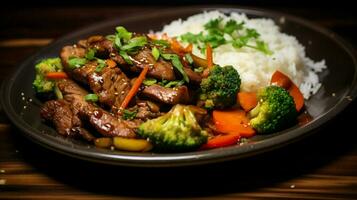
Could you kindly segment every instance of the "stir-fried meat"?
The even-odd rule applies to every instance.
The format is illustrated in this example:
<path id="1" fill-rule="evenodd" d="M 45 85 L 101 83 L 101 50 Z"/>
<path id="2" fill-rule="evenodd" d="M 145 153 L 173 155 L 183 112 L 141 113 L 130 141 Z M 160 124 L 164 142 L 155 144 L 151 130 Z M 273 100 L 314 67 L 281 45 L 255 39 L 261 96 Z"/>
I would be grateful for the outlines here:
<path id="1" fill-rule="evenodd" d="M 141 94 L 144 97 L 146 97 L 162 103 L 173 105 L 182 103 L 183 104 L 189 103 L 190 99 L 188 88 L 185 86 L 181 86 L 173 88 L 166 88 L 162 86 L 155 84 L 144 88 L 144 89 Z"/>
<path id="2" fill-rule="evenodd" d="M 148 72 L 148 76 L 151 77 L 159 79 L 171 80 L 175 80 L 176 79 L 172 64 L 160 58 L 156 62 L 152 54 L 150 46 L 146 46 L 136 54 L 136 55 L 132 56 L 134 63 L 134 64 L 138 69 L 133 68 L 132 70 L 135 70 L 140 71 L 140 69 L 144 68 L 145 65 L 150 65 L 152 66 Z"/>
<path id="3" fill-rule="evenodd" d="M 75 56 L 83 56 L 82 53 L 81 47 L 68 46 L 63 48 L 61 55 L 62 60 L 64 60 L 64 68 L 68 74 L 76 80 L 84 84 L 89 85 L 92 91 L 99 96 L 99 102 L 111 108 L 113 112 L 116 112 L 119 107 L 130 89 L 130 81 L 124 73 L 120 69 L 116 67 L 112 68 L 108 66 L 104 67 L 100 72 L 96 71 L 97 65 L 97 61 L 91 61 L 87 63 L 83 66 L 75 69 L 70 69 L 67 64 L 68 55 L 73 55 L 73 52 L 81 52 Z"/>
<path id="4" fill-rule="evenodd" d="M 78 116 L 73 113 L 70 104 L 64 100 L 53 100 L 45 103 L 41 109 L 40 114 L 45 120 L 53 123 L 58 133 L 62 135 L 72 137 L 76 137 L 80 136 L 88 141 L 92 141 L 96 138 L 89 133 L 89 132 L 82 127 L 82 123 Z"/>
<path id="5" fill-rule="evenodd" d="M 128 111 L 137 113 L 136 114 L 135 117 L 135 119 L 139 119 L 143 121 L 161 116 L 160 109 L 160 107 L 153 102 L 145 100 L 136 100 L 136 105 L 127 109 Z"/>
<path id="6" fill-rule="evenodd" d="M 190 80 L 192 82 L 196 84 L 200 84 L 202 80 L 202 79 L 201 75 L 195 72 L 192 69 L 185 67 L 183 68 L 185 72 Z"/>
<path id="7" fill-rule="evenodd" d="M 124 73 L 117 67 L 113 68 L 106 67 L 99 73 L 95 72 L 90 74 L 88 78 L 89 83 L 90 87 L 93 91 L 95 93 L 99 96 L 99 101 L 103 104 L 111 107 L 112 111 L 115 112 L 117 111 L 129 91 L 131 86 L 130 81 Z"/>
<path id="8" fill-rule="evenodd" d="M 71 80 L 63 79 L 57 83 L 58 87 L 62 93 L 65 100 L 69 102 L 72 110 L 74 114 L 79 114 L 80 118 L 86 120 L 100 133 L 105 136 L 111 137 L 115 136 L 119 136 L 131 138 L 135 137 L 135 132 L 123 122 L 125 121 L 113 116 L 113 114 L 109 113 L 101 108 L 89 102 L 85 101 L 84 96 L 88 93 L 81 88 L 75 83 Z"/>
<path id="9" fill-rule="evenodd" d="M 68 59 L 71 57 L 84 57 L 86 52 L 85 48 L 80 47 L 76 45 L 71 45 L 73 46 L 66 46 L 62 48 L 60 55 L 62 62 L 65 66 L 68 66 Z"/>

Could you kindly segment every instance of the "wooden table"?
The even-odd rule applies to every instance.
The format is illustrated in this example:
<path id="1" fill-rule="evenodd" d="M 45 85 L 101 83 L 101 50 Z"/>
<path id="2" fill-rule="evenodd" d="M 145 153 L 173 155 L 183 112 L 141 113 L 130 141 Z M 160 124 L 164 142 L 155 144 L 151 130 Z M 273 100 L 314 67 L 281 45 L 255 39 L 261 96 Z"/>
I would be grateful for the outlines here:
<path id="1" fill-rule="evenodd" d="M 105 166 L 77 160 L 46 150 L 25 139 L 15 127 L 11 125 L 4 114 L 0 113 L 0 199 L 105 199 L 172 198 L 187 197 L 203 199 L 357 199 L 357 148 L 356 119 L 357 103 L 355 102 L 344 112 L 338 116 L 322 130 L 310 137 L 284 148 L 252 158 L 205 166 L 165 169 L 143 169 L 123 167 Z M 20 62 L 53 40 L 82 26 L 114 17 L 118 17 L 146 10 L 154 11 L 158 7 L 139 7 L 135 6 L 117 7 L 74 7 L 65 8 L 61 7 L 21 8 L 2 8 L 0 14 L 2 29 L 0 33 L 0 79 L 8 77 Z M 342 9 L 322 9 L 318 7 L 313 9 L 276 7 L 275 9 L 304 17 L 335 31 L 357 47 L 357 19 L 354 15 L 350 15 Z"/>

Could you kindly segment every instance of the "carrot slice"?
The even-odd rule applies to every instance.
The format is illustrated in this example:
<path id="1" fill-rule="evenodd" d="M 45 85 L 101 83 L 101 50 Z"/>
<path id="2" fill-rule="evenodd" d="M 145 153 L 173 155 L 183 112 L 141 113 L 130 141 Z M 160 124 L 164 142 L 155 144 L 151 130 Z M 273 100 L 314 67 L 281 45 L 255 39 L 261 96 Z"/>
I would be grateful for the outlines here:
<path id="1" fill-rule="evenodd" d="M 210 69 L 213 65 L 213 54 L 212 49 L 209 43 L 207 43 L 206 46 L 206 53 L 207 67 Z"/>
<path id="2" fill-rule="evenodd" d="M 295 84 L 291 84 L 293 85 L 289 88 L 289 94 L 293 97 L 295 104 L 297 112 L 299 112 L 302 108 L 304 105 L 304 99 L 303 95 L 299 89 Z"/>
<path id="3" fill-rule="evenodd" d="M 238 134 L 244 137 L 250 137 L 254 135 L 255 134 L 255 130 L 249 125 L 249 120 L 247 116 L 245 111 L 237 109 L 233 110 L 225 110 L 227 111 L 214 110 L 212 114 L 214 123 L 217 131 L 222 133 L 231 134 Z"/>
<path id="4" fill-rule="evenodd" d="M 282 87 L 287 90 L 292 97 L 293 97 L 296 107 L 297 112 L 299 112 L 302 108 L 304 105 L 304 98 L 301 92 L 298 87 L 294 84 L 288 76 L 277 70 L 277 72 L 276 70 L 272 76 L 271 81 L 272 86 L 273 85 L 276 85 Z"/>
<path id="5" fill-rule="evenodd" d="M 213 137 L 214 138 L 208 140 L 207 143 L 201 146 L 201 149 L 208 149 L 222 147 L 228 146 L 236 144 L 239 140 L 241 136 L 238 134 L 229 134 L 227 135 L 220 135 Z"/>
<path id="6" fill-rule="evenodd" d="M 116 62 L 110 59 L 108 59 L 107 58 L 106 63 L 109 68 L 113 68 L 117 65 Z"/>
<path id="7" fill-rule="evenodd" d="M 239 92 L 237 95 L 237 99 L 239 104 L 244 110 L 244 111 L 248 112 L 255 107 L 256 107 L 257 103 L 257 97 L 255 92 Z"/>
<path id="8" fill-rule="evenodd" d="M 120 107 L 121 110 L 126 108 L 133 97 L 134 97 L 143 81 L 144 80 L 149 69 L 149 67 L 147 64 L 141 72 L 139 76 L 135 81 L 133 85 L 126 96 L 122 103 Z"/>
<path id="9" fill-rule="evenodd" d="M 48 79 L 64 79 L 68 78 L 68 75 L 64 72 L 50 72 L 48 73 L 44 76 Z"/>

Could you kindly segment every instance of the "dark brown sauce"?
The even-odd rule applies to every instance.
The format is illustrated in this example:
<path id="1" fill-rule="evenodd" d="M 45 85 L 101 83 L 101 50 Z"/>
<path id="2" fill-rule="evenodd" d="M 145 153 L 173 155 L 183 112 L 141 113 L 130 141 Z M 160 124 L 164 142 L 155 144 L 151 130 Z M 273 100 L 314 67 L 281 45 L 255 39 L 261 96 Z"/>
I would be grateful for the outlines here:
<path id="1" fill-rule="evenodd" d="M 305 125 L 306 124 L 307 124 L 313 120 L 313 117 L 306 111 L 304 112 L 303 113 L 299 115 L 297 119 L 298 119 L 298 124 L 301 126 Z"/>

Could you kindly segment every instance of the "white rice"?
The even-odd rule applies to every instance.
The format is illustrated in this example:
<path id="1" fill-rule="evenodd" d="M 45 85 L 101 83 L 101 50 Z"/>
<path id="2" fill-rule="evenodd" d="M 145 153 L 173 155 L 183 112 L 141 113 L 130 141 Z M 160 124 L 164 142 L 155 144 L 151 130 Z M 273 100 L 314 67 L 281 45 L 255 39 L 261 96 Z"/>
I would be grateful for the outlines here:
<path id="1" fill-rule="evenodd" d="M 280 32 L 278 26 L 270 19 L 248 19 L 245 14 L 233 13 L 227 16 L 220 12 L 216 11 L 211 11 L 191 16 L 185 20 L 180 19 L 173 21 L 169 24 L 164 26 L 163 30 L 158 33 L 167 33 L 171 38 L 189 32 L 196 34 L 204 30 L 203 25 L 212 19 L 222 17 L 224 22 L 233 19 L 239 22 L 244 21 L 246 27 L 256 29 L 262 40 L 268 44 L 269 48 L 273 53 L 272 55 L 267 55 L 259 51 L 245 47 L 237 49 L 228 44 L 220 46 L 214 49 L 213 57 L 214 62 L 222 66 L 231 65 L 235 67 L 240 74 L 242 80 L 241 91 L 255 91 L 260 88 L 269 85 L 270 79 L 272 75 L 276 70 L 280 70 L 291 78 L 295 84 L 299 85 L 301 91 L 306 99 L 317 92 L 321 86 L 317 73 L 326 69 L 325 61 L 315 62 L 306 56 L 304 47 L 299 43 L 295 37 Z M 192 50 L 194 54 L 203 58 L 205 57 L 196 47 Z"/>

